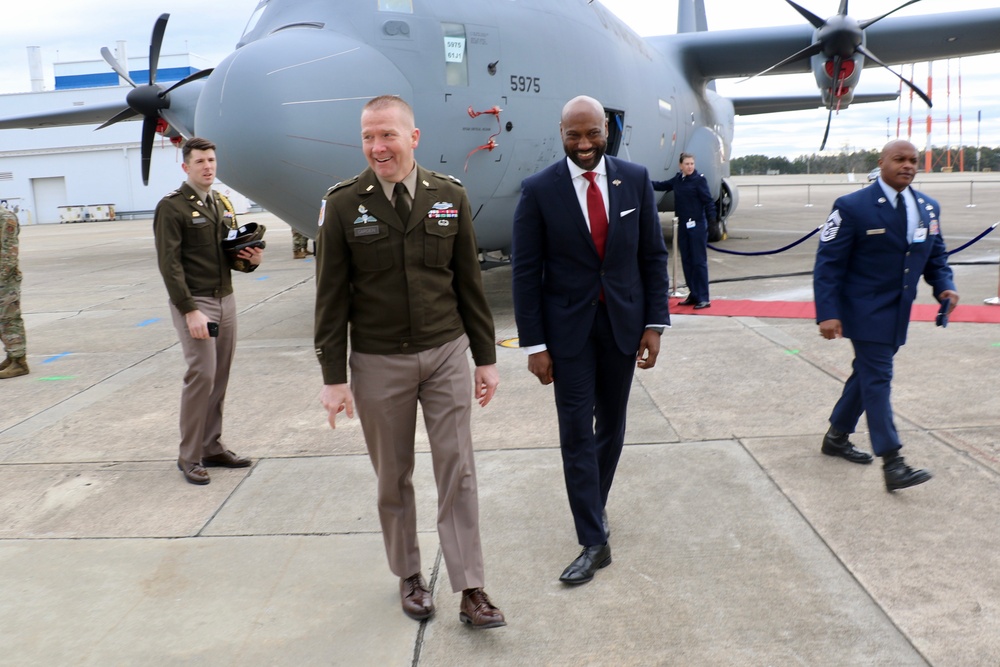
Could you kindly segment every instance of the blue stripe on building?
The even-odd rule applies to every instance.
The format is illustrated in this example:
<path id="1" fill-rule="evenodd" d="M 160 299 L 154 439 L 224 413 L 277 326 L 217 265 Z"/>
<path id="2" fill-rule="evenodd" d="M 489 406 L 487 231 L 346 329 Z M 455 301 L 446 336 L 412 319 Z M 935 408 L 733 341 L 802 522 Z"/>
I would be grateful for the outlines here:
<path id="1" fill-rule="evenodd" d="M 61 76 L 55 76 L 55 90 L 63 90 L 117 86 L 119 82 L 117 73 L 111 72 L 101 72 L 101 73 Z M 174 68 L 160 68 L 157 72 L 157 83 L 170 83 L 178 81 L 198 71 L 198 68 L 188 67 L 176 67 Z M 130 76 L 134 82 L 141 85 L 149 82 L 149 70 L 142 70 L 130 71 Z"/>

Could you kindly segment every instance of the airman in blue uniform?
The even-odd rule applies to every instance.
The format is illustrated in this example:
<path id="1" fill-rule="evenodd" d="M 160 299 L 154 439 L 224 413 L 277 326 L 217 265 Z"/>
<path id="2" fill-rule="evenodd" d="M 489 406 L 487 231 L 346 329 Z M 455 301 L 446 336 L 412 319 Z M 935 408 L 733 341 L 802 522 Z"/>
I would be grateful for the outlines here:
<path id="1" fill-rule="evenodd" d="M 920 276 L 931 286 L 935 297 L 942 302 L 949 298 L 948 313 L 959 301 L 940 228 L 940 207 L 935 200 L 909 187 L 917 171 L 917 149 L 907 141 L 897 140 L 885 145 L 879 161 L 881 174 L 877 181 L 863 189 L 837 199 L 821 233 L 814 269 L 814 294 L 820 335 L 827 339 L 850 338 L 855 352 L 852 372 L 831 415 L 830 426 L 821 446 L 822 453 L 864 464 L 873 462 L 870 455 L 855 448 L 847 438 L 855 429 L 863 411 L 866 415 L 874 454 L 883 458 L 884 481 L 889 492 L 929 481 L 931 472 L 909 468 L 898 453 L 902 446 L 893 421 L 890 394 L 894 354 L 905 343 L 911 309 Z"/>

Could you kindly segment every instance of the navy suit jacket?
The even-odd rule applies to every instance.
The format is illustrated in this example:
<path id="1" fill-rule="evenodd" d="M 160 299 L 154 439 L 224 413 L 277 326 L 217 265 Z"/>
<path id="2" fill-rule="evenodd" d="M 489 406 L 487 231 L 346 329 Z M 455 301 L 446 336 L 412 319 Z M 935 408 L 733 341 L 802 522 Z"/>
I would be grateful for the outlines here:
<path id="1" fill-rule="evenodd" d="M 905 343 L 910 314 L 920 276 L 932 287 L 935 296 L 954 287 L 952 270 L 947 263 L 947 253 L 940 227 L 940 207 L 935 200 L 911 188 L 918 205 L 920 220 L 914 239 L 925 234 L 925 240 L 909 243 L 892 201 L 888 201 L 879 183 L 837 199 L 821 234 L 814 269 L 814 288 L 817 322 L 833 319 L 841 320 L 843 336 L 860 341 L 900 345 Z"/>
<path id="2" fill-rule="evenodd" d="M 609 226 L 603 263 L 599 257 L 570 176 L 565 158 L 522 182 L 522 194 L 514 216 L 512 250 L 514 308 L 521 348 L 544 343 L 554 356 L 574 356 L 581 351 L 591 331 L 602 288 L 616 344 L 623 354 L 636 354 L 646 324 L 669 324 L 667 262 L 667 253 L 656 211 L 652 187 L 646 168 L 605 155 L 608 184 Z"/>

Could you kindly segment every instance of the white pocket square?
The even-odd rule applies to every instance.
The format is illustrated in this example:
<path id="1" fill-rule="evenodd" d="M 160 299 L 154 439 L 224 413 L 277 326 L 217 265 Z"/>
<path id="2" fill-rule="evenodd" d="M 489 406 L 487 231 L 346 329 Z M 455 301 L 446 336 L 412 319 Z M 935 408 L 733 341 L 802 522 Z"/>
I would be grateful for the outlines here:
<path id="1" fill-rule="evenodd" d="M 633 208 L 628 210 L 620 212 L 620 217 L 623 217 L 635 211 L 637 209 Z"/>

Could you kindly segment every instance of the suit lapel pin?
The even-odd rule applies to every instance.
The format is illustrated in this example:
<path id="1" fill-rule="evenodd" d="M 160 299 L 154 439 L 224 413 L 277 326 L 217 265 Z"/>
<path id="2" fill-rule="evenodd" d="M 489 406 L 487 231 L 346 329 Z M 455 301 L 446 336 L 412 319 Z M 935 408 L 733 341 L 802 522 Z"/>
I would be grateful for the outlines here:
<path id="1" fill-rule="evenodd" d="M 887 202 L 886 198 L 884 197 L 880 197 L 877 201 L 879 202 L 877 203 L 883 204 Z"/>
<path id="2" fill-rule="evenodd" d="M 612 181 L 613 185 L 616 186 L 620 186 L 622 182 L 622 181 L 618 179 L 614 179 L 616 180 Z"/>

